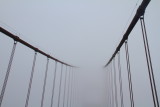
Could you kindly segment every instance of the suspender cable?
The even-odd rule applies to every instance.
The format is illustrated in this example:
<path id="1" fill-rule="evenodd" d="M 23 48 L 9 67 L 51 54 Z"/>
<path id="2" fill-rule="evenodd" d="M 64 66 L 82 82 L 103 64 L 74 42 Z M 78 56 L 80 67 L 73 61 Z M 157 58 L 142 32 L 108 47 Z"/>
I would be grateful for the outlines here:
<path id="1" fill-rule="evenodd" d="M 110 89 L 111 91 L 110 86 L 111 82 L 110 81 L 110 67 L 109 65 L 108 76 L 108 90 L 109 100 L 108 99 L 109 104 L 108 102 L 109 106 L 113 106 L 111 104 L 111 94 Z"/>
<path id="2" fill-rule="evenodd" d="M 49 62 L 49 58 L 47 58 L 47 62 L 46 67 L 45 75 L 43 87 L 42 97 L 41 102 L 41 107 L 43 107 L 44 97 L 46 84 L 47 76 L 48 68 Z"/>
<path id="3" fill-rule="evenodd" d="M 129 87 L 130 97 L 131 107 L 132 107 L 132 97 L 130 85 L 130 77 L 129 73 L 130 69 L 130 66 L 128 62 L 128 55 L 127 50 L 125 45 L 126 53 L 126 61 L 127 65 L 128 77 Z M 127 45 L 127 42 L 126 43 Z"/>
<path id="4" fill-rule="evenodd" d="M 76 97 L 77 101 L 76 99 L 76 105 L 78 105 L 80 101 L 79 98 L 79 84 L 78 86 L 79 80 L 77 76 L 76 77 L 76 82 L 75 80 L 76 84 L 74 85 L 76 85 L 75 89 L 76 87 Z"/>
<path id="5" fill-rule="evenodd" d="M 73 73 L 73 107 L 75 107 L 75 72 Z M 75 71 L 75 70 L 74 70 Z"/>
<path id="6" fill-rule="evenodd" d="M 72 67 L 72 71 L 71 84 L 71 88 L 70 92 L 71 90 L 70 95 L 70 107 L 72 106 L 72 100 L 73 88 L 73 69 Z"/>
<path id="7" fill-rule="evenodd" d="M 70 76 L 71 68 L 69 71 L 68 84 L 68 89 L 67 102 L 67 107 L 69 106 L 69 96 L 70 92 L 69 94 L 70 90 L 69 92 L 70 88 Z"/>
<path id="8" fill-rule="evenodd" d="M 76 90 L 76 72 L 74 72 L 74 99 L 73 97 L 74 101 L 74 105 L 73 103 L 74 107 L 76 107 L 76 98 L 77 100 L 76 93 L 77 95 Z"/>
<path id="9" fill-rule="evenodd" d="M 73 76 L 73 96 L 72 100 L 73 98 L 73 104 L 72 102 L 73 107 L 75 107 L 75 70 L 77 69 L 74 69 Z"/>
<path id="10" fill-rule="evenodd" d="M 58 107 L 59 107 L 60 103 L 61 91 L 62 78 L 63 70 L 63 64 L 61 64 L 61 72 L 60 79 L 59 90 L 58 103 Z"/>
<path id="11" fill-rule="evenodd" d="M 113 80 L 114 82 L 113 77 L 112 70 L 113 72 L 112 68 L 112 64 L 111 66 L 111 72 L 110 70 L 111 76 L 111 86 L 112 98 L 112 107 L 114 107 L 114 97 L 113 88 L 114 90 L 113 86 L 114 88 L 113 84 Z"/>
<path id="12" fill-rule="evenodd" d="M 122 82 L 122 78 L 121 69 L 120 56 L 120 51 L 118 54 L 118 63 L 119 75 L 119 79 L 120 87 L 120 91 L 121 103 L 121 107 L 124 107 L 123 97 L 123 93 L 122 84 L 123 86 Z"/>
<path id="13" fill-rule="evenodd" d="M 73 80 L 72 87 L 72 107 L 74 107 L 73 103 L 74 105 L 74 68 L 73 70 L 73 77 L 72 82 Z"/>
<path id="14" fill-rule="evenodd" d="M 4 81 L 1 92 L 0 99 L 0 107 L 2 106 L 2 103 L 5 91 L 7 84 L 10 72 L 12 64 L 12 63 L 14 56 L 15 51 L 17 43 L 17 41 L 14 41 L 14 42 L 11 54 L 8 66 L 7 70 Z"/>
<path id="15" fill-rule="evenodd" d="M 107 94 L 107 107 L 109 106 L 109 75 L 108 74 L 109 70 L 109 66 L 107 66 L 106 70 L 107 68 L 107 84 L 106 82 L 107 86 L 107 92 L 106 90 Z"/>
<path id="16" fill-rule="evenodd" d="M 75 107 L 75 98 L 76 100 L 75 95 L 75 72 L 73 72 L 73 99 L 72 103 L 73 107 Z"/>
<path id="17" fill-rule="evenodd" d="M 54 95 L 55 83 L 56 78 L 57 66 L 57 61 L 55 61 L 55 67 L 54 74 L 53 83 L 52 92 L 51 103 L 51 107 L 53 107 L 53 99 Z"/>
<path id="18" fill-rule="evenodd" d="M 66 91 L 66 85 L 67 73 L 67 65 L 66 67 L 66 71 L 65 75 L 65 79 L 64 83 L 65 81 L 64 86 L 64 90 L 63 103 L 63 107 L 64 107 L 65 103 L 65 99 Z"/>
<path id="19" fill-rule="evenodd" d="M 130 95 L 131 107 L 134 107 L 134 101 L 133 96 L 132 83 L 131 77 L 130 64 L 129 57 L 128 44 L 126 40 L 125 43 L 126 57 L 127 67 L 128 75 L 129 87 Z"/>
<path id="20" fill-rule="evenodd" d="M 140 16 L 142 17 L 140 19 L 142 32 L 144 45 L 146 57 L 148 70 L 150 81 L 151 88 L 152 92 L 153 101 L 154 103 L 154 107 L 159 107 L 159 102 L 156 88 L 154 76 L 152 64 L 151 59 L 149 47 L 147 35 L 146 29 L 145 25 L 144 16 Z"/>
<path id="21" fill-rule="evenodd" d="M 110 93 L 109 91 L 110 95 L 110 106 L 112 107 L 113 106 L 112 103 L 113 105 L 112 100 L 112 96 L 113 98 L 112 93 L 112 85 L 111 80 L 112 82 L 111 78 L 111 74 L 112 66 L 110 65 L 109 73 L 109 77 L 110 89 Z"/>
<path id="22" fill-rule="evenodd" d="M 110 73 L 112 66 L 110 64 L 109 69 L 109 85 L 110 89 L 109 87 L 110 91 L 109 90 L 110 97 L 110 106 L 112 107 L 112 99 L 111 86 L 111 77 Z"/>
<path id="23" fill-rule="evenodd" d="M 116 70 L 115 63 L 115 59 L 114 57 L 113 62 L 114 74 L 114 79 L 115 91 L 115 99 L 116 107 L 118 107 L 118 103 L 117 94 L 117 85 L 116 80 L 117 82 L 116 77 Z"/>
<path id="24" fill-rule="evenodd" d="M 30 99 L 30 93 L 32 85 L 32 82 L 34 73 L 35 69 L 34 71 L 36 62 L 37 52 L 35 52 L 33 62 L 32 69 L 31 73 L 30 80 L 28 88 L 27 96 L 26 100 L 25 107 L 28 107 L 29 97 Z"/>

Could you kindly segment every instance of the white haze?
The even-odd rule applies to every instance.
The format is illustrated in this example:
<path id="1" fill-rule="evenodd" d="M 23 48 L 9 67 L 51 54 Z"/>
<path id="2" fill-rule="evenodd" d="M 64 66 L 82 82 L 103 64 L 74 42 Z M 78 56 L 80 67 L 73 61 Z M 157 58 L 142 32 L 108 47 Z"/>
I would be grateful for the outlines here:
<path id="1" fill-rule="evenodd" d="M 69 1 L 61 0 L 0 0 L 0 25 L 23 39 L 53 56 L 65 62 L 79 67 L 75 72 L 74 82 L 75 86 L 74 100 L 75 107 L 106 107 L 107 99 L 107 72 L 103 67 L 107 62 L 111 56 L 122 37 L 142 0 L 67 0 Z M 132 76 L 135 107 L 153 107 L 153 104 L 149 82 L 148 74 L 144 52 L 140 22 L 138 22 L 131 34 L 129 38 L 129 46 Z M 18 43 L 5 95 L 3 102 L 2 107 L 24 107 L 26 95 L 31 70 L 34 51 Z M 158 12 L 160 9 L 160 0 L 152 0 L 145 12 L 145 19 L 149 41 L 155 77 L 158 95 L 160 99 L 159 71 L 160 69 L 159 63 L 160 55 L 159 45 L 160 47 L 160 20 L 160 13 Z M 29 107 L 36 107 L 40 106 L 44 74 L 46 62 L 47 58 L 39 54 L 38 54 L 33 83 L 29 105 Z M 10 55 L 11 49 L 13 44 L 13 40 L 0 33 L 0 89 L 1 89 Z M 122 77 L 123 79 L 124 103 L 125 107 L 129 107 L 130 106 L 128 82 L 126 67 L 124 45 L 121 50 Z M 54 66 L 54 61 L 50 61 L 45 95 L 44 106 L 46 107 L 50 106 L 50 104 Z M 58 64 L 57 78 L 56 81 L 54 101 L 54 107 L 57 107 L 57 102 L 60 74 L 60 64 Z M 63 78 L 60 105 L 62 107 L 64 80 L 65 71 L 63 71 Z M 120 106 L 119 92 L 118 93 L 118 102 Z M 119 90 L 119 82 L 117 78 L 118 90 Z"/>

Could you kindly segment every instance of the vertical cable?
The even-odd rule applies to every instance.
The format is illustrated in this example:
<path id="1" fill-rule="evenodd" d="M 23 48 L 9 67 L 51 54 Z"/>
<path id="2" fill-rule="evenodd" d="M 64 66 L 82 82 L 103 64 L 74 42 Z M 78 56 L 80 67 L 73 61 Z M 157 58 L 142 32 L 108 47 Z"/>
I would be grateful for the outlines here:
<path id="1" fill-rule="evenodd" d="M 77 102 L 76 104 L 77 99 L 76 86 L 76 71 L 74 74 L 74 107 L 76 107 L 76 106 Z"/>
<path id="2" fill-rule="evenodd" d="M 35 52 L 33 62 L 31 74 L 28 88 L 27 96 L 26 100 L 25 107 L 28 107 L 29 97 L 30 99 L 30 93 L 32 85 L 32 82 L 34 73 L 35 69 L 34 71 L 36 62 L 37 52 Z"/>
<path id="3" fill-rule="evenodd" d="M 111 107 L 112 106 L 111 103 L 111 94 L 110 90 L 111 92 L 110 85 L 111 85 L 110 78 L 110 65 L 109 65 L 108 78 L 108 84 L 109 82 L 108 87 L 109 91 L 108 89 L 109 99 L 109 106 Z"/>
<path id="4" fill-rule="evenodd" d="M 41 102 L 41 107 L 43 107 L 44 97 L 46 84 L 47 76 L 48 68 L 49 62 L 49 58 L 47 58 L 47 62 L 46 67 L 45 75 L 43 87 L 42 97 Z"/>
<path id="5" fill-rule="evenodd" d="M 112 94 L 111 81 L 111 67 L 110 65 L 109 74 L 109 88 L 110 86 L 109 90 L 110 88 L 109 94 L 110 92 L 110 106 L 112 107 Z"/>
<path id="6" fill-rule="evenodd" d="M 108 74 L 109 70 L 109 66 L 107 66 L 107 82 L 106 80 L 107 88 L 107 92 L 106 90 L 107 94 L 107 107 L 109 106 L 109 78 L 108 80 L 109 75 Z"/>
<path id="7" fill-rule="evenodd" d="M 149 47 L 147 35 L 146 29 L 145 25 L 144 16 L 141 16 L 140 19 L 142 32 L 144 45 L 146 57 L 148 70 L 150 82 L 152 94 L 153 99 L 154 107 L 159 107 L 159 102 L 156 88 L 154 76 L 152 64 L 151 59 Z"/>
<path id="8" fill-rule="evenodd" d="M 74 89 L 73 91 L 74 83 L 74 70 L 73 68 L 72 75 L 72 80 L 71 93 L 71 100 L 70 107 L 73 107 L 74 99 L 73 94 L 74 96 Z"/>
<path id="9" fill-rule="evenodd" d="M 66 85 L 67 73 L 67 65 L 66 67 L 66 71 L 65 75 L 65 79 L 64 83 L 65 82 L 64 86 L 64 90 L 63 103 L 63 107 L 64 107 L 65 103 L 65 99 L 66 91 Z"/>
<path id="10" fill-rule="evenodd" d="M 71 89 L 70 92 L 71 90 L 70 95 L 70 107 L 71 107 L 72 103 L 72 99 L 73 87 L 73 70 L 72 68 L 72 72 L 71 75 L 72 73 L 71 82 Z"/>
<path id="11" fill-rule="evenodd" d="M 121 68 L 120 57 L 120 52 L 119 50 L 118 57 L 118 65 L 119 73 L 119 77 L 120 89 L 121 103 L 121 107 L 124 107 L 123 96 L 123 90 L 122 85 L 123 87 L 122 80 Z"/>
<path id="12" fill-rule="evenodd" d="M 53 99 L 54 95 L 55 83 L 56 78 L 57 66 L 57 61 L 55 61 L 55 67 L 54 74 L 53 83 L 52 92 L 51 103 L 51 107 L 53 107 Z"/>
<path id="13" fill-rule="evenodd" d="M 132 83 L 131 75 L 130 66 L 129 53 L 128 48 L 128 44 L 126 40 L 125 43 L 126 57 L 127 67 L 128 75 L 129 87 L 130 95 L 131 107 L 134 107 L 134 101 L 133 96 Z"/>
<path id="14" fill-rule="evenodd" d="M 2 106 L 2 103 L 5 91 L 7 84 L 10 72 L 12 64 L 12 63 L 14 56 L 15 51 L 17 43 L 17 41 L 14 41 L 14 42 L 11 54 L 8 66 L 7 70 L 4 81 L 1 92 L 0 99 L 0 107 Z"/>
<path id="15" fill-rule="evenodd" d="M 62 78 L 63 70 L 63 64 L 61 64 L 61 72 L 60 79 L 59 90 L 58 103 L 58 107 L 59 107 L 60 103 L 61 91 Z"/>
<path id="16" fill-rule="evenodd" d="M 111 65 L 111 72 L 110 70 L 111 78 L 111 87 L 112 99 L 112 107 L 114 107 L 114 97 L 113 88 L 114 90 L 113 85 L 113 80 L 114 82 L 112 72 L 113 72 L 112 67 L 112 63 Z"/>
<path id="17" fill-rule="evenodd" d="M 72 106 L 75 107 L 75 71 L 73 74 L 73 95 L 72 100 L 73 98 L 72 102 Z"/>
<path id="18" fill-rule="evenodd" d="M 114 74 L 114 79 L 115 91 L 115 101 L 116 107 L 118 107 L 118 103 L 117 94 L 117 85 L 116 80 L 117 82 L 116 75 L 116 70 L 115 63 L 115 59 L 114 57 L 113 62 Z"/>
<path id="19" fill-rule="evenodd" d="M 68 96 L 67 101 L 67 107 L 69 106 L 69 96 L 70 92 L 69 94 L 70 90 L 69 92 L 70 88 L 70 74 L 71 70 L 70 72 L 71 68 L 69 71 L 68 84 L 68 93 L 67 98 Z"/>
<path id="20" fill-rule="evenodd" d="M 78 107 L 77 106 L 79 103 L 79 84 L 78 86 L 79 82 L 79 79 L 77 73 L 79 72 L 76 72 L 75 79 L 75 89 L 76 93 L 75 91 L 76 96 L 75 94 L 76 98 L 76 104 L 75 102 L 76 106 L 74 107 Z"/>

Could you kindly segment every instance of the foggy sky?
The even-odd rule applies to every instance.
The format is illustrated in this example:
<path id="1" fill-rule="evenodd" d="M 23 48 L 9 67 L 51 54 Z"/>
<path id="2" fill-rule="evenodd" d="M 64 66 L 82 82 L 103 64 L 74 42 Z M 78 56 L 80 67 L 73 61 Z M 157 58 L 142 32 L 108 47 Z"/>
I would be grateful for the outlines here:
<path id="1" fill-rule="evenodd" d="M 26 0 L 0 0 L 0 25 L 28 42 L 61 60 L 70 64 L 80 67 L 81 68 L 75 70 L 77 93 L 76 94 L 77 101 L 76 102 L 76 107 L 106 107 L 107 93 L 106 94 L 107 87 L 106 83 L 107 79 L 107 72 L 102 68 L 107 62 L 111 56 L 131 21 L 141 1 L 133 0 L 120 0 L 122 1 L 114 0 L 67 0 L 69 1 L 61 0 Z M 133 87 L 135 103 L 135 107 L 153 107 L 146 63 L 140 26 L 140 22 L 138 22 L 131 34 L 129 38 L 129 46 Z M 12 68 L 12 70 L 8 84 L 4 100 L 3 107 L 23 107 L 25 102 L 26 95 L 28 83 L 31 69 L 34 52 L 26 47 L 18 43 Z M 145 12 L 145 19 L 147 30 L 151 53 L 156 82 L 158 94 L 160 99 L 159 71 L 160 69 L 159 63 L 160 55 L 159 45 L 160 47 L 160 29 L 159 31 L 160 23 L 160 13 L 158 12 L 160 9 L 160 0 L 152 0 Z M 39 54 L 38 53 L 35 76 L 33 82 L 29 107 L 36 107 L 40 106 L 41 95 L 46 61 L 45 57 Z M 13 41 L 0 32 L 0 70 L 0 87 L 1 89 L 6 70 L 13 42 Z M 125 107 L 130 107 L 129 98 L 129 94 L 124 47 L 122 47 L 121 52 L 122 74 L 123 81 L 124 101 Z M 54 61 L 50 61 L 45 97 L 44 105 L 49 106 L 50 102 L 54 65 Z M 56 93 L 54 99 L 54 105 L 57 106 L 57 100 L 59 84 L 60 66 L 59 63 L 58 67 L 55 91 Z M 120 98 L 118 97 L 119 105 L 120 103 Z"/>

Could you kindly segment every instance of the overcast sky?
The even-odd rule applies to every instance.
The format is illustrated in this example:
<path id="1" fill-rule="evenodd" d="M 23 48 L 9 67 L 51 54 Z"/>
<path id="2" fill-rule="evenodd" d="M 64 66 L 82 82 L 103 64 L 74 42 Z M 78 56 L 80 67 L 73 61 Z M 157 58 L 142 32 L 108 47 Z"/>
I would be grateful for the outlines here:
<path id="1" fill-rule="evenodd" d="M 111 56 L 131 21 L 139 5 L 141 4 L 142 0 L 67 0 L 69 1 L 61 0 L 0 0 L 0 25 L 16 35 L 53 56 L 67 63 L 80 67 L 76 72 L 77 86 L 77 95 L 78 99 L 76 107 L 106 107 L 106 90 L 107 72 L 102 68 L 107 62 Z M 140 22 L 138 22 L 131 34 L 129 38 L 129 48 L 131 59 L 131 69 L 133 78 L 133 88 L 136 107 L 153 107 L 146 64 L 141 31 L 140 26 Z M 11 107 L 11 105 L 15 107 L 23 107 L 25 102 L 27 86 L 29 79 L 34 52 L 20 44 L 18 44 L 13 65 L 12 72 L 10 76 L 9 82 L 3 107 Z M 160 48 L 159 50 L 160 42 L 160 29 L 160 13 L 158 12 L 160 9 L 160 0 L 152 0 L 146 10 L 145 17 L 146 24 L 150 47 L 157 88 L 159 97 L 160 97 L 159 73 L 160 67 L 159 63 L 160 55 Z M 42 86 L 42 82 L 45 68 L 46 58 L 40 55 L 39 54 L 37 63 L 35 77 L 33 91 L 34 94 L 30 103 L 29 107 L 35 107 L 40 105 L 40 101 Z M 0 33 L 0 63 L 1 75 L 0 83 L 2 85 L 7 66 L 13 41 L 4 35 Z M 130 107 L 127 77 L 124 46 L 122 48 L 121 52 L 122 60 L 122 75 L 124 83 L 123 87 L 124 91 L 124 99 L 126 107 Z M 53 76 L 49 76 L 47 84 L 48 90 L 46 93 L 46 98 L 50 93 Z M 53 73 L 54 66 L 54 62 L 51 62 L 50 66 L 49 73 Z M 56 88 L 55 91 L 58 91 L 59 76 L 57 76 Z M 50 104 L 47 97 L 45 101 L 46 106 Z M 55 98 L 55 107 L 57 103 L 57 94 Z M 24 86 L 22 91 L 17 91 L 22 86 Z M 59 71 L 57 75 L 61 74 Z M 39 92 L 35 90 L 40 89 Z M 18 92 L 22 94 L 17 95 Z M 18 80 L 23 80 L 23 82 Z"/>

